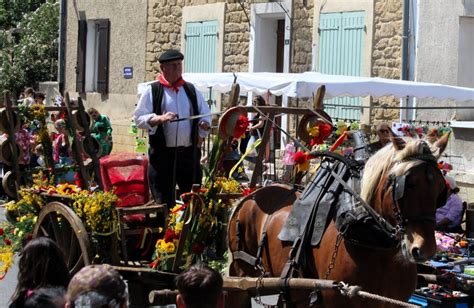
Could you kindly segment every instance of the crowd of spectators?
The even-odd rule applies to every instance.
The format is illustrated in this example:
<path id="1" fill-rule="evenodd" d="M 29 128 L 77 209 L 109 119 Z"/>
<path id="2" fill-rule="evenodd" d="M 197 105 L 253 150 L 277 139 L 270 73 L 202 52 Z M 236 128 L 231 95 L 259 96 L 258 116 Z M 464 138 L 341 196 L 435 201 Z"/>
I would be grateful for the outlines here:
<path id="1" fill-rule="evenodd" d="M 68 270 L 63 253 L 54 241 L 45 237 L 39 237 L 29 241 L 21 252 L 19 266 L 18 283 L 10 302 L 9 308 L 33 307 L 40 308 L 123 308 L 129 307 L 129 297 L 126 283 L 117 270 L 107 264 L 85 266 L 71 277 Z M 176 277 L 176 287 L 179 292 L 176 298 L 176 307 L 181 308 L 220 308 L 224 306 L 223 278 L 218 272 L 207 266 L 198 264 L 191 267 Z"/>

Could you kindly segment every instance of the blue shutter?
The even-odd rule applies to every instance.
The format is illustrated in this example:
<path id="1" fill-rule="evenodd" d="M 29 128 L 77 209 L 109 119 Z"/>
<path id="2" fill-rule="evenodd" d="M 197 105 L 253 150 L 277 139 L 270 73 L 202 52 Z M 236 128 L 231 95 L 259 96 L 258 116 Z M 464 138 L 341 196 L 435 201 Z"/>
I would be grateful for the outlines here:
<path id="1" fill-rule="evenodd" d="M 202 22 L 188 22 L 186 25 L 185 41 L 186 39 L 185 62 L 185 72 L 203 73 L 204 72 L 217 72 L 216 63 L 216 59 L 218 43 L 218 21 L 204 21 Z M 209 92 L 202 93 L 205 99 L 209 100 Z"/>
<path id="2" fill-rule="evenodd" d="M 362 66 L 362 54 L 365 31 L 365 23 L 364 11 L 356 12 L 328 13 L 320 15 L 320 21 L 319 32 L 320 36 L 319 53 L 319 72 L 326 74 L 356 76 L 361 76 Z M 347 108 L 341 107 L 325 107 L 326 111 L 333 117 L 338 118 L 360 120 L 360 109 Z M 325 100 L 325 104 L 336 104 L 350 106 L 361 106 L 361 98 L 338 97 L 329 100 Z"/>

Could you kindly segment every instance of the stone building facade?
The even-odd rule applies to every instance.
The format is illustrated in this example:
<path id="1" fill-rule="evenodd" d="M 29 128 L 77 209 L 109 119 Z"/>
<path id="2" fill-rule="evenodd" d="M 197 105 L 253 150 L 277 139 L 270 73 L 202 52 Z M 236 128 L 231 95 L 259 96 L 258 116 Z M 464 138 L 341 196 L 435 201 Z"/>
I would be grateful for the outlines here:
<path id="1" fill-rule="evenodd" d="M 403 16 L 403 0 L 374 0 L 374 31 L 373 38 L 374 42 L 372 54 L 372 62 L 371 77 L 380 77 L 394 79 L 401 79 Z M 393 121 L 399 118 L 399 111 L 394 109 L 373 109 L 372 117 L 373 122 L 384 121 Z M 399 106 L 399 100 L 392 97 L 384 97 L 373 99 L 372 106 L 379 106 L 384 105 L 395 106 Z"/>
<path id="2" fill-rule="evenodd" d="M 364 29 L 361 76 L 375 76 L 399 79 L 401 69 L 401 44 L 403 0 L 350 0 L 342 2 L 335 0 L 292 0 L 270 1 L 259 0 L 245 1 L 201 0 L 143 0 L 118 4 L 112 0 L 82 0 L 68 2 L 66 88 L 73 95 L 80 95 L 87 107 L 93 106 L 110 117 L 114 126 L 114 151 L 134 151 L 134 140 L 128 133 L 132 113 L 137 100 L 136 87 L 138 83 L 155 79 L 159 71 L 158 57 L 165 49 L 178 48 L 185 53 L 187 49 L 186 28 L 188 23 L 213 20 L 217 25 L 217 50 L 213 72 L 257 72 L 261 71 L 290 72 L 318 71 L 319 47 L 319 30 L 321 14 L 330 13 L 364 12 Z M 109 78 L 109 92 L 104 95 L 92 90 L 81 93 L 76 92 L 77 75 L 78 21 L 84 19 L 92 21 L 105 18 L 110 21 Z M 366 123 L 398 118 L 397 112 L 376 109 L 371 113 L 365 108 L 361 120 Z M 376 100 L 364 97 L 363 105 L 398 104 L 398 100 L 387 98 Z M 133 78 L 126 79 L 123 72 L 126 67 L 133 67 Z M 283 98 L 281 104 L 292 106 L 297 102 Z M 281 37 L 273 37 L 277 27 Z M 302 106 L 308 102 L 300 100 L 298 104 Z M 288 123 L 288 128 L 295 126 Z"/>

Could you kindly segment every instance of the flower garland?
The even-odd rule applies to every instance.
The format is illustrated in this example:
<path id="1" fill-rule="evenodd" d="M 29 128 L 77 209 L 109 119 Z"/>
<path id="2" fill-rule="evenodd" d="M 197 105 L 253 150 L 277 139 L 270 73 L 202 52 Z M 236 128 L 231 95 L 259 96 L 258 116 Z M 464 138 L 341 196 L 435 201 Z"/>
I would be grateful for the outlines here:
<path id="1" fill-rule="evenodd" d="M 224 177 L 217 177 L 214 181 L 210 181 L 206 189 L 202 190 L 203 196 L 192 193 L 183 194 L 181 197 L 185 204 L 177 204 L 171 211 L 167 227 L 164 233 L 164 237 L 156 242 L 154 257 L 154 261 L 149 265 L 153 268 L 165 271 L 170 271 L 175 257 L 175 253 L 180 240 L 185 240 L 184 244 L 183 257 L 186 261 L 183 267 L 186 268 L 198 259 L 205 262 L 212 262 L 213 260 L 208 258 L 208 255 L 214 255 L 216 247 L 222 239 L 219 236 L 222 230 L 225 226 L 221 220 L 221 216 L 226 215 L 231 203 L 231 202 L 216 198 L 217 193 L 237 193 L 242 192 L 242 189 L 237 181 Z M 182 230 L 186 224 L 189 231 L 188 230 L 186 238 L 181 238 Z M 190 214 L 185 217 L 185 209 L 189 209 Z M 218 267 L 218 263 L 213 263 Z"/>
<path id="2" fill-rule="evenodd" d="M 21 188 L 19 191 L 20 200 L 5 204 L 7 221 L 0 226 L 0 281 L 4 276 L 12 263 L 13 254 L 20 251 L 25 241 L 31 239 L 34 227 L 36 223 L 40 211 L 47 203 L 47 195 L 55 195 L 66 196 L 72 199 L 73 203 L 71 207 L 82 220 L 87 230 L 93 235 L 107 235 L 116 231 L 116 213 L 114 203 L 118 197 L 111 192 L 93 192 L 86 190 L 81 190 L 78 186 L 70 184 L 54 185 L 54 178 L 49 179 L 40 172 L 33 176 L 33 185 L 29 188 Z"/>

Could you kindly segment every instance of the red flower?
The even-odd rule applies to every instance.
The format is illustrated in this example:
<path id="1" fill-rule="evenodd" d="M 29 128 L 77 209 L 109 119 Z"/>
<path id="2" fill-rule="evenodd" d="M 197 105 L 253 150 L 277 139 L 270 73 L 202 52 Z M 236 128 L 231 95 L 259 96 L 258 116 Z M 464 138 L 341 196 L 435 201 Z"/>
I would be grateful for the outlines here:
<path id="1" fill-rule="evenodd" d="M 4 232 L 3 228 L 0 228 L 0 236 L 2 236 Z"/>
<path id="2" fill-rule="evenodd" d="M 294 162 L 297 164 L 302 164 L 306 162 L 307 160 L 307 154 L 301 151 L 297 151 L 299 152 L 294 153 L 292 157 Z"/>
<path id="3" fill-rule="evenodd" d="M 33 237 L 34 236 L 30 233 L 29 232 L 26 236 L 26 238 L 28 241 L 32 239 Z"/>
<path id="4" fill-rule="evenodd" d="M 244 115 L 240 115 L 238 120 L 237 121 L 234 130 L 233 138 L 239 138 L 243 135 L 244 135 L 247 130 L 248 126 L 249 126 L 249 122 L 248 118 Z"/>
<path id="5" fill-rule="evenodd" d="M 319 132 L 317 136 L 313 137 L 310 143 L 310 146 L 313 146 L 317 144 L 323 144 L 325 139 L 331 135 L 332 131 L 332 126 L 329 124 L 319 124 L 318 127 L 318 132 Z"/>
<path id="6" fill-rule="evenodd" d="M 242 191 L 242 195 L 245 196 L 247 196 L 248 195 L 254 191 L 255 191 L 255 188 L 246 188 Z"/>
<path id="7" fill-rule="evenodd" d="M 10 239 L 6 238 L 5 237 L 4 241 L 6 245 L 10 246 L 12 243 Z"/>
<path id="8" fill-rule="evenodd" d="M 168 242 L 172 242 L 176 237 L 177 239 L 176 234 L 173 230 L 169 229 L 167 230 L 166 231 L 164 237 L 164 241 L 168 243 Z"/>
<path id="9" fill-rule="evenodd" d="M 202 243 L 198 242 L 196 243 L 194 243 L 192 247 L 192 252 L 195 254 L 199 254 L 199 255 L 203 253 L 204 249 L 205 246 Z"/>

